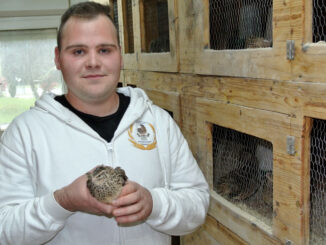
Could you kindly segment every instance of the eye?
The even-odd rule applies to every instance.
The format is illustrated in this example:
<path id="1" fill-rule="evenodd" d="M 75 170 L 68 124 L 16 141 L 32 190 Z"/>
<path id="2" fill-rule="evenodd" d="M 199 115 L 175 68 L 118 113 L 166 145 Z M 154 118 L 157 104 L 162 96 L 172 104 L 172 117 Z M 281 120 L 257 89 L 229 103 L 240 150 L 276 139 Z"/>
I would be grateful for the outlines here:
<path id="1" fill-rule="evenodd" d="M 73 54 L 76 55 L 80 55 L 84 54 L 84 51 L 81 49 L 77 49 L 73 51 Z"/>
<path id="2" fill-rule="evenodd" d="M 99 53 L 103 54 L 107 54 L 111 52 L 111 50 L 107 48 L 101 48 L 99 51 Z"/>

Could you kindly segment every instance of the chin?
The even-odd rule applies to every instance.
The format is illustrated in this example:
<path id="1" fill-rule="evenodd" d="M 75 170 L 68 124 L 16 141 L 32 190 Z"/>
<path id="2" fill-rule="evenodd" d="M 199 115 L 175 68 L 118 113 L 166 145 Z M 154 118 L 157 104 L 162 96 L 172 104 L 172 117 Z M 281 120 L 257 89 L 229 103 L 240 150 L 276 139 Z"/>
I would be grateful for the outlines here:
<path id="1" fill-rule="evenodd" d="M 92 94 L 87 94 L 89 95 L 85 96 L 85 99 L 91 102 L 99 102 L 107 100 L 111 97 L 111 93 L 96 93 Z"/>

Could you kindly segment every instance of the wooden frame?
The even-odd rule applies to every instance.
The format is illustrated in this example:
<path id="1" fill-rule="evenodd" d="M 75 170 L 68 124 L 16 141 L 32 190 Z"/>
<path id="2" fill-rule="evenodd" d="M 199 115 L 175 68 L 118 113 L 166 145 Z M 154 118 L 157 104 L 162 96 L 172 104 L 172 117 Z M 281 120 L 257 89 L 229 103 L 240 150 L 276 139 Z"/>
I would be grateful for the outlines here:
<path id="1" fill-rule="evenodd" d="M 196 19 L 195 23 L 197 23 L 195 32 L 196 34 L 196 51 L 194 69 L 195 73 L 201 74 L 242 77 L 259 78 L 286 79 L 290 77 L 290 62 L 286 58 L 286 40 L 290 39 L 290 35 L 287 33 L 289 23 L 286 22 L 281 25 L 276 25 L 276 19 L 281 19 L 287 10 L 282 6 L 283 2 L 282 0 L 273 0 L 273 48 L 260 48 L 237 50 L 213 50 L 207 49 L 209 42 L 209 0 L 201 0 L 196 2 L 194 9 L 198 9 L 198 13 L 195 17 Z M 275 58 L 280 56 L 285 57 L 277 62 L 275 62 Z"/>
<path id="2" fill-rule="evenodd" d="M 124 39 L 123 45 L 124 47 L 124 53 L 127 54 L 131 54 L 135 53 L 135 48 L 131 51 L 129 48 L 130 41 L 131 41 L 133 42 L 133 47 L 135 46 L 134 44 L 134 34 L 132 35 L 133 39 L 131 40 L 130 40 L 128 29 L 131 27 L 128 24 L 127 26 L 128 21 L 128 17 L 127 15 L 128 11 L 127 6 L 127 2 L 128 0 L 122 0 L 122 11 L 123 17 L 122 15 L 123 20 L 123 24 L 124 28 L 123 27 Z M 131 15 L 132 13 L 131 19 L 133 20 L 133 16 L 134 8 L 132 8 Z M 132 32 L 134 32 L 133 29 L 133 25 L 132 28 Z M 131 22 L 133 23 L 133 21 Z M 131 1 L 133 0 L 130 0 Z"/>
<path id="3" fill-rule="evenodd" d="M 178 71 L 178 62 L 177 33 L 178 25 L 177 2 L 176 0 L 168 0 L 169 25 L 170 45 L 170 52 L 162 53 L 146 53 L 142 52 L 142 43 L 144 39 L 144 29 L 143 6 L 143 0 L 133 0 L 133 18 L 134 40 L 134 53 L 130 54 L 125 52 L 124 44 L 122 50 L 124 62 L 124 69 L 138 70 L 151 71 L 157 71 L 174 72 Z M 125 43 L 126 41 L 125 33 L 120 32 L 121 43 Z M 123 16 L 119 17 L 119 23 L 122 23 L 122 27 L 124 25 Z M 122 0 L 119 0 L 119 8 L 123 9 Z"/>
<path id="4" fill-rule="evenodd" d="M 302 146 L 302 150 L 303 172 L 304 176 L 303 189 L 303 206 L 304 214 L 302 222 L 303 222 L 303 233 L 304 235 L 302 244 L 309 244 L 310 238 L 310 178 L 310 145 L 311 131 L 313 124 L 313 119 L 317 119 L 326 120 L 326 103 L 322 103 L 318 102 L 319 98 L 315 96 L 312 102 L 305 103 L 303 110 L 304 123 L 303 128 L 303 138 L 304 140 Z M 322 91 L 323 91 L 324 84 L 320 86 Z"/>
<path id="5" fill-rule="evenodd" d="M 144 53 L 140 52 L 138 57 L 139 59 L 139 70 L 161 71 L 170 72 L 174 72 L 178 71 L 178 51 L 177 42 L 178 44 L 177 35 L 178 25 L 177 0 L 167 0 L 168 4 L 169 22 L 169 32 L 170 48 L 170 52 L 164 53 Z M 143 6 L 143 0 L 139 0 L 140 23 L 141 31 L 141 40 L 145 40 L 144 39 L 144 29 Z M 141 41 L 142 43 L 143 46 L 143 41 Z"/>
<path id="6" fill-rule="evenodd" d="M 182 123 L 181 129 L 208 181 L 212 184 L 211 125 L 216 124 L 268 140 L 273 143 L 274 201 L 274 216 L 272 227 L 267 227 L 227 202 L 213 191 L 211 193 L 211 204 L 207 221 L 198 231 L 184 238 L 187 244 L 222 244 L 232 240 L 229 244 L 290 244 L 309 245 L 310 154 L 309 148 L 311 124 L 312 118 L 326 119 L 326 44 L 311 43 L 312 0 L 273 0 L 273 47 L 264 49 L 240 50 L 205 50 L 208 30 L 207 19 L 207 0 L 194 0 L 192 1 L 177 1 L 178 25 L 177 39 L 178 38 L 179 71 L 174 73 L 162 67 L 162 72 L 155 72 L 141 68 L 137 63 L 141 53 L 134 54 L 135 64 L 128 70 L 124 70 L 124 83 L 134 83 L 147 90 L 153 90 L 162 98 L 168 98 L 159 93 L 175 93 L 180 95 Z M 286 40 L 295 40 L 295 54 L 293 60 L 287 60 Z M 293 136 L 295 140 L 295 155 L 287 154 L 286 136 Z M 140 27 L 138 27 L 137 41 L 138 50 L 141 50 L 141 38 Z M 136 12 L 137 26 L 140 22 L 139 8 Z M 215 232 L 224 233 L 224 238 L 220 238 Z M 238 238 L 234 240 L 226 237 L 231 234 Z M 173 107 L 178 108 L 177 103 Z"/>
<path id="7" fill-rule="evenodd" d="M 312 43 L 312 34 L 313 9 L 312 5 L 314 0 L 305 0 L 301 2 L 301 6 L 298 4 L 293 10 L 293 16 L 300 12 L 300 17 L 296 18 L 292 20 L 292 25 L 295 25 L 299 27 L 294 29 L 293 36 L 296 38 L 293 38 L 298 44 L 297 54 L 293 62 L 293 79 L 300 81 L 309 81 L 316 82 L 325 81 L 326 75 L 323 71 L 326 69 L 326 44 L 322 42 L 320 43 Z M 302 13 L 302 8 L 304 10 Z"/>
<path id="8" fill-rule="evenodd" d="M 125 1 L 127 0 L 118 0 L 119 18 L 119 24 L 120 28 L 119 29 L 120 41 L 123 57 L 123 62 L 124 64 L 123 69 L 137 70 L 138 68 L 138 62 L 137 58 L 139 51 L 140 47 L 139 40 L 139 26 L 136 24 L 140 22 L 139 21 L 138 0 L 132 0 L 132 6 L 133 25 L 134 45 L 134 52 L 132 53 L 127 53 L 125 49 L 126 45 L 128 45 L 128 37 L 126 36 L 128 27 L 125 26 L 126 22 L 126 17 L 125 12 L 120 11 L 125 9 L 125 5 L 126 7 Z"/>
<path id="9" fill-rule="evenodd" d="M 267 140 L 273 144 L 273 198 L 274 214 L 272 227 L 266 226 L 250 215 L 242 211 L 212 191 L 211 192 L 211 205 L 209 210 L 209 214 L 222 224 L 231 230 L 235 231 L 243 239 L 252 244 L 280 244 L 278 237 L 283 237 L 285 236 L 296 244 L 301 244 L 302 234 L 301 235 L 302 224 L 301 219 L 302 217 L 301 208 L 296 201 L 301 199 L 302 192 L 301 185 L 301 172 L 290 166 L 284 166 L 283 161 L 284 158 L 291 158 L 294 164 L 300 164 L 298 160 L 295 156 L 290 156 L 286 150 L 286 136 L 291 135 L 291 117 L 285 114 L 252 108 L 216 101 L 199 98 L 197 98 L 196 108 L 198 147 L 197 151 L 201 160 L 199 163 L 201 168 L 205 174 L 212 190 L 213 173 L 212 144 L 211 125 L 214 124 L 232 129 Z M 285 235 L 281 227 L 292 230 Z M 296 150 L 301 137 L 295 136 L 296 140 Z M 289 188 L 284 188 L 284 186 L 289 186 Z M 253 228 L 251 224 L 255 224 Z"/>
<path id="10" fill-rule="evenodd" d="M 115 16 L 115 14 L 118 14 L 119 17 L 119 12 L 118 7 L 117 5 L 117 11 L 118 13 L 115 13 L 115 1 L 117 4 L 118 5 L 118 0 L 109 0 L 110 11 L 110 15 L 113 21 L 117 26 L 118 30 L 118 32 L 120 32 L 120 31 L 119 24 L 119 20 L 118 18 L 118 23 L 116 23 Z M 120 43 L 121 41 L 120 33 L 119 34 L 120 41 L 119 39 Z"/>

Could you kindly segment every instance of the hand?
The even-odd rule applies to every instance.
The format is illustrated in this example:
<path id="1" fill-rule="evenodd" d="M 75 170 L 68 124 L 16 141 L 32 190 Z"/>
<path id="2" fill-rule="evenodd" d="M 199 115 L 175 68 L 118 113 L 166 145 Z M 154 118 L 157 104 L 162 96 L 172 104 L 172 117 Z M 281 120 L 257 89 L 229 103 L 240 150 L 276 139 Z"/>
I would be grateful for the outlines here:
<path id="1" fill-rule="evenodd" d="M 87 180 L 87 175 L 82 175 L 70 184 L 63 188 L 54 192 L 54 196 L 56 200 L 61 206 L 67 210 L 74 212 L 76 211 L 80 211 L 98 215 L 102 215 L 111 216 L 114 208 L 113 206 L 100 202 L 93 197 L 90 193 L 88 189 L 86 184 Z"/>
<path id="2" fill-rule="evenodd" d="M 118 199 L 117 199 L 112 203 L 115 208 L 113 211 L 113 215 L 119 224 L 124 224 L 131 223 L 144 220 L 150 215 L 152 211 L 153 203 L 152 197 L 150 193 L 147 189 L 140 185 L 135 182 L 128 181 L 126 185 L 124 186 Z"/>

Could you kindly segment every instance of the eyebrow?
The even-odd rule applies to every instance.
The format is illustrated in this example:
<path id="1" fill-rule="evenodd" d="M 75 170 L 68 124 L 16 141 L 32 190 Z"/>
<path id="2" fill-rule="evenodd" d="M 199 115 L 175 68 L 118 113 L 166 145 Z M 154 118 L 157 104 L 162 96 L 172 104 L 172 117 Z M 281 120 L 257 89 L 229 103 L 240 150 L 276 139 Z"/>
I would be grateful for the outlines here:
<path id="1" fill-rule="evenodd" d="M 68 46 L 63 49 L 66 50 L 67 50 L 75 48 L 86 48 L 89 46 L 82 44 L 75 44 L 71 45 L 68 45 Z M 100 47 L 108 47 L 117 48 L 119 47 L 115 44 L 103 43 L 105 44 L 100 44 L 96 46 L 97 48 Z"/>

